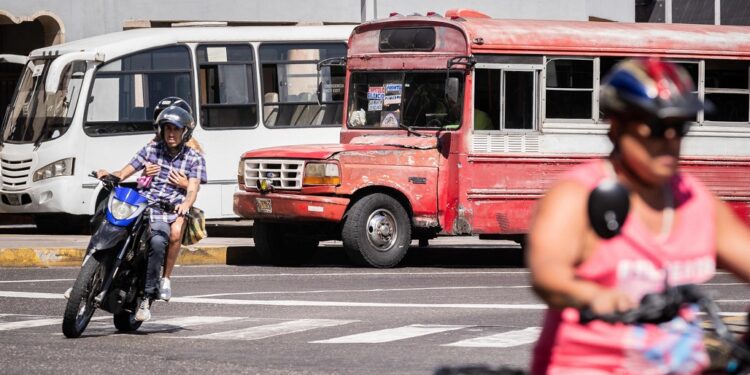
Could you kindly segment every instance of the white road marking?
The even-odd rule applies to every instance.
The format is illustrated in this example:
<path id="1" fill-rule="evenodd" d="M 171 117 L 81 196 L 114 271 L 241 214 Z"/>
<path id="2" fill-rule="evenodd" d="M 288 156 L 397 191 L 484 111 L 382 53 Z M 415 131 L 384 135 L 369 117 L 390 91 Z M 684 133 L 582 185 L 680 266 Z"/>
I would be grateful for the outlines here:
<path id="1" fill-rule="evenodd" d="M 548 308 L 543 304 L 460 304 L 412 303 L 395 303 L 361 302 L 323 301 L 287 300 L 253 300 L 231 299 L 208 298 L 178 297 L 174 297 L 169 301 L 183 303 L 210 304 L 233 305 L 253 305 L 276 306 L 299 306 L 322 307 L 380 307 L 403 308 L 448 308 L 471 309 L 525 309 L 540 310 Z"/>
<path id="2" fill-rule="evenodd" d="M 0 297 L 22 298 L 43 299 L 64 299 L 63 294 L 61 293 L 50 293 L 28 292 L 2 291 L 0 291 Z"/>
<path id="3" fill-rule="evenodd" d="M 280 323 L 270 324 L 247 328 L 242 329 L 188 337 L 186 338 L 199 339 L 226 340 L 257 340 L 282 335 L 335 326 L 356 322 L 356 320 L 309 319 L 301 319 Z"/>
<path id="4" fill-rule="evenodd" d="M 4 331 L 20 329 L 46 326 L 55 325 L 62 325 L 62 318 L 49 318 L 47 319 L 37 319 L 20 321 L 0 323 L 0 331 Z M 107 319 L 111 319 L 111 317 L 108 316 L 104 317 L 95 317 L 90 320 L 92 321 Z"/>
<path id="5" fill-rule="evenodd" d="M 336 344 L 347 343 L 383 343 L 423 336 L 443 332 L 456 330 L 469 327 L 464 325 L 454 325 L 415 324 L 407 326 L 381 330 L 345 336 L 326 340 L 314 341 L 310 343 L 332 343 Z"/>
<path id="6" fill-rule="evenodd" d="M 543 304 L 465 304 L 413 303 L 390 303 L 368 302 L 324 301 L 288 300 L 253 300 L 185 297 L 174 297 L 169 301 L 179 303 L 234 305 L 273 306 L 298 306 L 321 307 L 376 307 L 399 308 L 445 308 L 468 309 L 504 309 L 527 310 L 543 310 L 548 307 Z M 0 291 L 0 297 L 26 298 L 37 299 L 63 299 L 62 294 L 54 293 L 39 293 L 4 291 Z"/>
<path id="7" fill-rule="evenodd" d="M 529 285 L 516 285 L 514 286 L 477 286 L 455 287 L 436 287 L 414 288 L 387 288 L 365 289 L 352 289 L 342 290 L 338 289 L 326 290 L 296 291 L 274 291 L 252 292 L 225 293 L 188 296 L 186 297 L 199 298 L 227 296 L 246 295 L 281 294 L 309 294 L 332 293 L 347 293 L 370 292 L 382 292 L 405 291 L 441 290 L 452 290 L 475 289 L 527 289 L 532 287 Z"/>
<path id="8" fill-rule="evenodd" d="M 536 342 L 541 331 L 541 327 L 529 327 L 524 329 L 511 331 L 493 335 L 474 338 L 443 345 L 443 346 L 464 347 L 477 347 L 500 348 L 505 348 L 518 346 Z"/>
<path id="9" fill-rule="evenodd" d="M 75 281 L 75 279 L 41 279 L 35 280 L 31 279 L 28 279 L 24 280 L 0 280 L 0 283 L 26 283 L 47 282 L 52 282 L 71 281 Z"/>

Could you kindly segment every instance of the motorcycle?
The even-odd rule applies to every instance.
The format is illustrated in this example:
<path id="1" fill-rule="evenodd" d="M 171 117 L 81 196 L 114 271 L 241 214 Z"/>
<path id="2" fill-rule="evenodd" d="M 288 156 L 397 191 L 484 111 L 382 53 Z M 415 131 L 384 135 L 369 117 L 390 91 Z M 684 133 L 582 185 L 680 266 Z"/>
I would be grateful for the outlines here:
<path id="1" fill-rule="evenodd" d="M 167 202 L 151 202 L 132 188 L 120 185 L 120 178 L 109 174 L 100 179 L 108 196 L 107 205 L 95 216 L 99 221 L 94 223 L 96 228 L 93 232 L 81 268 L 72 288 L 65 310 L 62 325 L 63 334 L 69 338 L 79 338 L 88 325 L 97 308 L 113 313 L 115 327 L 121 331 L 131 332 L 137 330 L 143 322 L 135 320 L 135 314 L 141 302 L 145 298 L 144 293 L 149 245 L 149 207 L 156 207 L 171 213 L 175 207 Z M 92 172 L 91 177 L 96 177 L 96 173 Z"/>

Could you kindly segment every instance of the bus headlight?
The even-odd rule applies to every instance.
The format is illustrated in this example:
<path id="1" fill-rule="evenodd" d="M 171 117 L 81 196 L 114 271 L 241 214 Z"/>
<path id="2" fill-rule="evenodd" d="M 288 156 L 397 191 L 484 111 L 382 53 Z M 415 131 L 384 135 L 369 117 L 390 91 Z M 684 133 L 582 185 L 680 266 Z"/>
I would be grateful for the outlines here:
<path id="1" fill-rule="evenodd" d="M 336 163 L 320 163 L 308 162 L 305 166 L 303 178 L 303 185 L 339 185 L 341 181 L 339 167 Z"/>
<path id="2" fill-rule="evenodd" d="M 66 159 L 59 160 L 38 169 L 34 173 L 33 178 L 33 182 L 34 182 L 54 177 L 63 176 L 71 176 L 74 172 L 74 168 L 75 158 L 68 158 Z"/>

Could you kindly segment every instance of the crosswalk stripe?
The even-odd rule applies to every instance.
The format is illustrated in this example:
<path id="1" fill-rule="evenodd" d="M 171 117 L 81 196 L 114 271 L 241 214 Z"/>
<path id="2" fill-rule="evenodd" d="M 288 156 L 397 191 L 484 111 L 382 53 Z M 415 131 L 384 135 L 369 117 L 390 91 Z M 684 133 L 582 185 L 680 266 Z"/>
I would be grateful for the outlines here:
<path id="1" fill-rule="evenodd" d="M 314 341 L 311 343 L 382 343 L 412 338 L 437 333 L 461 329 L 472 326 L 456 325 L 431 325 L 415 324 L 407 326 L 362 333 L 358 334 L 340 337 L 326 340 Z"/>
<path id="2" fill-rule="evenodd" d="M 0 331 L 6 331 L 26 328 L 41 327 L 43 326 L 58 325 L 62 324 L 62 318 L 50 318 L 46 319 L 37 319 L 20 321 L 0 323 Z M 105 319 L 111 319 L 111 317 L 95 317 L 91 319 L 93 321 Z"/>
<path id="3" fill-rule="evenodd" d="M 226 340 L 257 340 L 287 334 L 301 332 L 319 328 L 331 327 L 356 322 L 356 320 L 308 319 L 301 319 L 284 322 L 258 326 L 241 329 L 196 336 L 191 336 L 186 338 L 201 339 Z"/>
<path id="4" fill-rule="evenodd" d="M 478 347 L 505 348 L 523 345 L 535 342 L 538 338 L 541 331 L 541 327 L 529 327 L 524 329 L 505 332 L 493 335 L 474 338 L 443 345 L 443 346 L 464 347 Z"/>
<path id="5" fill-rule="evenodd" d="M 202 316 L 188 316 L 186 317 L 179 317 L 164 319 L 158 319 L 147 322 L 141 327 L 140 331 L 145 332 L 154 332 L 178 329 L 201 325 L 222 323 L 239 320 L 247 318 L 241 317 Z"/>

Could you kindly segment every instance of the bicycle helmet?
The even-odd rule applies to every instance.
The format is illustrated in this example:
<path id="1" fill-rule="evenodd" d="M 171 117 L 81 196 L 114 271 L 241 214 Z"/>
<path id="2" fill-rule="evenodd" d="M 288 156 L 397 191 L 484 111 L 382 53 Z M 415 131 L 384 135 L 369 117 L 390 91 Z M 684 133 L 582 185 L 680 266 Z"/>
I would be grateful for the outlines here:
<path id="1" fill-rule="evenodd" d="M 182 106 L 176 105 L 172 105 L 162 110 L 156 118 L 155 122 L 159 139 L 163 140 L 164 130 L 165 124 L 171 124 L 181 129 L 184 129 L 181 140 L 180 146 L 184 145 L 191 137 L 195 127 L 195 123 L 192 114 L 184 109 Z"/>
<path id="2" fill-rule="evenodd" d="M 603 80 L 600 89 L 600 106 L 605 116 L 627 116 L 632 118 L 665 120 L 670 119 L 680 119 L 687 120 L 694 119 L 698 112 L 711 109 L 710 103 L 704 103 L 696 96 L 694 83 L 686 70 L 678 65 L 655 58 L 628 59 L 615 65 Z"/>

